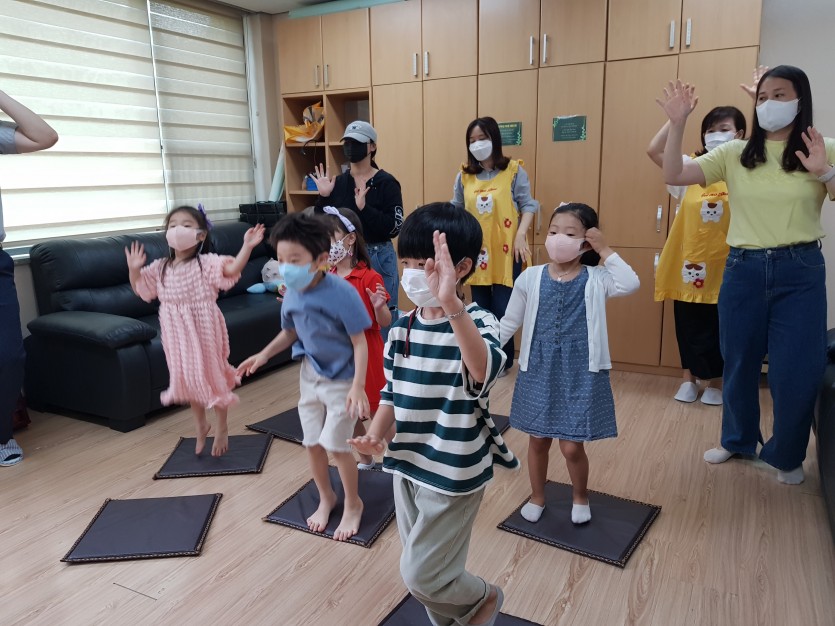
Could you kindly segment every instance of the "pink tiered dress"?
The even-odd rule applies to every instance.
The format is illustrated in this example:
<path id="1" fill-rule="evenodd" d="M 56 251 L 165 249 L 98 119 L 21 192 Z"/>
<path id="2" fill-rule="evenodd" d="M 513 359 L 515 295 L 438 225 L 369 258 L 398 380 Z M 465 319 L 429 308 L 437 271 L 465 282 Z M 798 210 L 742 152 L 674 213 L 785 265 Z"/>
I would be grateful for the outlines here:
<path id="1" fill-rule="evenodd" d="M 223 276 L 223 268 L 233 257 L 214 254 L 203 254 L 197 259 L 173 266 L 169 263 L 163 281 L 161 272 L 163 260 L 158 259 L 142 269 L 136 288 L 137 294 L 144 300 L 150 302 L 156 298 L 160 300 L 159 316 L 163 347 L 169 371 L 170 387 L 160 395 L 163 405 L 194 403 L 207 408 L 225 408 L 237 403 L 238 397 L 232 391 L 241 381 L 228 361 L 230 350 L 227 330 L 224 318 L 216 303 L 219 290 L 229 290 L 240 278 L 240 274 L 230 277 Z"/>

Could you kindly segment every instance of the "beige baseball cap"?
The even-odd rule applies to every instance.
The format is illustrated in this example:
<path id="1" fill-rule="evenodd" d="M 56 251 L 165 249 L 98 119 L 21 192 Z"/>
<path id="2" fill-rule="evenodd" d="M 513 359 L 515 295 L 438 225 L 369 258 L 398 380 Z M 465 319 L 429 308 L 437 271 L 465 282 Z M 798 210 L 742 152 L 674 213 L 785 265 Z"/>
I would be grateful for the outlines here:
<path id="1" fill-rule="evenodd" d="M 377 139 L 377 133 L 370 123 L 359 120 L 351 123 L 347 126 L 344 134 L 341 140 L 352 139 L 362 143 L 376 143 Z"/>

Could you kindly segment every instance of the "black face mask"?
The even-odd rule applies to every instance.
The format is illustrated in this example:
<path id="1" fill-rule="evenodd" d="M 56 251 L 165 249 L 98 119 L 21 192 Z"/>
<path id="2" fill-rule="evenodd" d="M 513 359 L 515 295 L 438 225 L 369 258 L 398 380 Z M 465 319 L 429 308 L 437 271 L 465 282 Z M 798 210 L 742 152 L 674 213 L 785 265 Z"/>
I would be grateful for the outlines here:
<path id="1" fill-rule="evenodd" d="M 343 145 L 343 151 L 346 158 L 352 163 L 356 163 L 361 161 L 368 155 L 368 144 L 350 140 L 346 140 Z"/>

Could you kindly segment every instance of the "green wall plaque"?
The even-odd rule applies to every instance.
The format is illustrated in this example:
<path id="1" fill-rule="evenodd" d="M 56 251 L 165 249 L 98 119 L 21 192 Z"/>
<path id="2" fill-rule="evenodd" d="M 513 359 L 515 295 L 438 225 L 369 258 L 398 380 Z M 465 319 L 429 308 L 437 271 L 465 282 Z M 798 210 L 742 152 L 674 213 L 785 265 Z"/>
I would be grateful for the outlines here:
<path id="1" fill-rule="evenodd" d="M 584 115 L 573 115 L 569 116 L 561 116 L 553 118 L 553 141 L 557 142 L 570 141 L 585 141 L 587 138 L 587 117 Z"/>
<path id="2" fill-rule="evenodd" d="M 502 145 L 505 146 L 518 146 L 522 145 L 522 122 L 502 122 L 498 124 L 500 130 Z"/>

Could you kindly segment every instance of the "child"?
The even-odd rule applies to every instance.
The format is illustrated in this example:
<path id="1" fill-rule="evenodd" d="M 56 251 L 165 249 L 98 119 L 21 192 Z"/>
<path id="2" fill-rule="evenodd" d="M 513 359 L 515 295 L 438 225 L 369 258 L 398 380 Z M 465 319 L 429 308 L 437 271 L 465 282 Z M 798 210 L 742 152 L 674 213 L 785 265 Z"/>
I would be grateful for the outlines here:
<path id="1" fill-rule="evenodd" d="M 398 254 L 403 268 L 402 287 L 417 309 L 396 321 L 390 331 L 385 364 L 387 384 L 382 393 L 380 407 L 366 435 L 350 441 L 361 454 L 383 453 L 385 434 L 394 423 L 397 431 L 384 457 L 384 470 L 394 474 L 396 517 L 403 547 L 400 565 L 402 577 L 410 592 L 424 605 L 432 624 L 494 624 L 503 602 L 502 590 L 465 570 L 473 523 L 495 464 L 515 469 L 520 463 L 507 448 L 488 411 L 488 394 L 507 360 L 500 347 L 497 321 L 492 313 L 474 304 L 466 305 L 457 297 L 456 286 L 472 274 L 482 245 L 482 231 L 476 217 L 448 203 L 434 203 L 416 209 L 404 222 L 398 241 Z"/>
<path id="2" fill-rule="evenodd" d="M 518 374 L 509 420 L 513 427 L 529 434 L 528 465 L 532 494 L 520 513 L 529 522 L 538 522 L 545 507 L 545 487 L 550 449 L 553 438 L 557 438 L 573 485 L 572 523 L 581 524 L 591 520 L 587 489 L 589 466 L 583 442 L 617 436 L 613 399 L 608 370 L 611 366 L 608 348 L 605 298 L 633 293 L 639 286 L 638 276 L 607 244 L 598 227 L 598 216 L 591 207 L 576 202 L 559 206 L 552 215 L 545 246 L 551 260 L 550 264 L 527 268 L 515 283 L 506 314 L 500 324 L 502 341 L 512 336 L 524 322 Z M 584 266 L 580 256 L 592 249 L 603 262 L 603 266 Z"/>
<path id="3" fill-rule="evenodd" d="M 359 294 L 373 323 L 364 333 L 368 346 L 368 369 L 366 377 L 365 391 L 369 401 L 371 415 L 375 414 L 379 406 L 380 392 L 385 384 L 383 361 L 384 345 L 381 330 L 391 324 L 392 316 L 387 304 L 390 298 L 383 285 L 383 279 L 375 270 L 371 269 L 371 261 L 366 248 L 360 221 L 357 215 L 350 209 L 325 206 L 322 210 L 331 230 L 331 247 L 328 261 L 331 272 L 349 281 Z M 373 457 L 369 455 L 361 455 L 358 469 L 372 469 L 375 465 Z M 365 428 L 358 419 L 354 429 L 354 436 L 359 436 L 365 433 Z"/>
<path id="4" fill-rule="evenodd" d="M 214 408 L 217 418 L 211 456 L 222 456 L 228 449 L 227 409 L 239 399 L 231 390 L 241 382 L 233 367 L 228 363 L 229 343 L 225 319 L 216 304 L 219 290 L 229 290 L 238 280 L 253 250 L 263 239 L 264 226 L 257 225 L 246 232 L 241 250 L 235 258 L 210 253 L 210 222 L 201 208 L 181 206 L 170 211 L 164 222 L 169 251 L 169 257 L 155 260 L 145 268 L 146 256 L 142 245 L 135 241 L 126 252 L 131 287 L 138 296 L 148 302 L 158 298 L 160 302 L 159 317 L 163 346 L 169 371 L 170 387 L 160 395 L 163 405 L 190 403 L 193 413 L 196 435 L 195 454 L 201 454 L 210 428 L 206 415 L 207 409 Z"/>
<path id="5" fill-rule="evenodd" d="M 333 538 L 339 541 L 347 540 L 358 532 L 363 509 L 358 493 L 358 470 L 347 439 L 352 435 L 356 419 L 369 413 L 368 401 L 364 389 L 367 369 L 368 351 L 364 332 L 372 323 L 358 294 L 347 282 L 319 269 L 327 263 L 332 238 L 325 220 L 296 213 L 285 217 L 273 228 L 270 239 L 275 248 L 287 289 L 281 311 L 282 332 L 259 353 L 246 359 L 238 368 L 239 375 L 251 375 L 273 356 L 292 346 L 294 359 L 301 359 L 299 413 L 312 474 L 319 493 L 319 507 L 307 520 L 309 530 L 323 533 L 336 502 L 328 471 L 328 451 L 333 454 L 345 493 L 344 512 Z"/>

